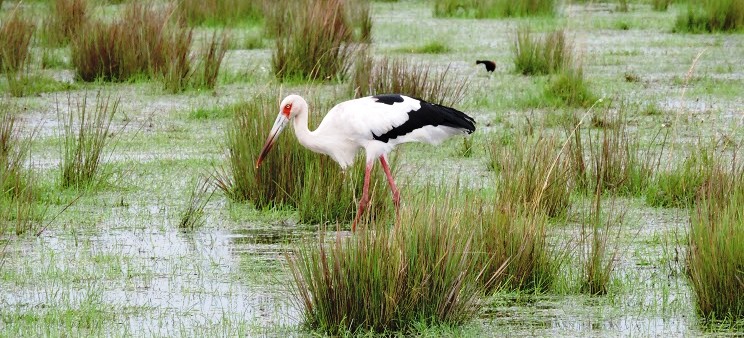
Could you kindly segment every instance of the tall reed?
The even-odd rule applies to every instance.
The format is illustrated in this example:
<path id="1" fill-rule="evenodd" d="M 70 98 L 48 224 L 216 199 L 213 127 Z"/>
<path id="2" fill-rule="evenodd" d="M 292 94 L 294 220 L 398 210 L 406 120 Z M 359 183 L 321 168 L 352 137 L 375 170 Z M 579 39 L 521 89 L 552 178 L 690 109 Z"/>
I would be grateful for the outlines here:
<path id="1" fill-rule="evenodd" d="M 226 32 L 218 33 L 215 32 L 200 50 L 198 60 L 196 73 L 194 76 L 193 85 L 198 88 L 214 89 L 216 85 L 221 65 L 228 48 L 230 41 Z"/>
<path id="2" fill-rule="evenodd" d="M 365 51 L 357 60 L 354 67 L 353 77 L 351 83 L 351 89 L 356 97 L 389 93 L 398 93 L 422 99 L 431 102 L 448 106 L 454 106 L 461 102 L 465 94 L 468 83 L 468 78 L 460 78 L 451 73 L 449 67 L 437 72 L 431 65 L 410 63 L 404 59 L 391 59 L 384 57 L 376 61 L 372 56 Z"/>
<path id="3" fill-rule="evenodd" d="M 213 186 L 210 180 L 205 178 L 201 178 L 193 184 L 190 197 L 182 211 L 178 226 L 180 228 L 186 230 L 192 230 L 201 226 L 205 223 L 205 215 L 204 210 L 207 204 L 212 197 L 215 191 Z"/>
<path id="4" fill-rule="evenodd" d="M 639 138 L 634 136 L 628 129 L 624 108 L 620 108 L 615 114 L 608 110 L 600 122 L 594 122 L 605 126 L 599 132 L 588 128 L 588 137 L 584 139 L 584 130 L 572 124 L 566 129 L 569 137 L 568 150 L 572 166 L 572 172 L 578 187 L 585 192 L 593 192 L 599 189 L 606 191 L 628 195 L 641 195 L 651 181 L 652 174 L 658 167 L 658 159 L 650 152 L 650 146 L 645 150 L 641 148 Z"/>
<path id="5" fill-rule="evenodd" d="M 30 47 L 33 34 L 35 30 L 35 25 L 22 11 L 21 6 L 17 6 L 6 14 L 4 19 L 0 24 L 0 72 L 5 73 L 9 77 L 15 77 L 15 74 L 27 66 L 30 59 Z"/>
<path id="6" fill-rule="evenodd" d="M 516 30 L 514 38 L 513 53 L 513 59 L 516 71 L 521 74 L 526 75 L 537 75 L 559 73 L 573 66 L 574 62 L 573 50 L 573 46 L 570 40 L 566 37 L 566 33 L 564 29 L 560 29 L 550 32 L 542 37 L 536 37 L 527 25 L 523 25 Z"/>
<path id="7" fill-rule="evenodd" d="M 503 147 L 498 141 L 493 141 L 490 146 L 489 156 L 490 160 L 489 166 L 496 174 L 497 193 L 499 197 L 499 207 L 510 214 L 514 214 L 521 210 L 540 211 L 551 217 L 563 216 L 567 211 L 574 182 L 571 176 L 569 159 L 561 148 L 561 144 L 555 137 L 539 136 L 534 140 L 525 139 Z"/>
<path id="8" fill-rule="evenodd" d="M 689 207 L 693 205 L 696 198 L 696 194 L 707 178 L 711 176 L 714 165 L 714 160 L 717 155 L 714 146 L 707 144 L 698 145 L 680 161 L 670 161 L 668 166 L 662 168 L 658 172 L 654 173 L 651 183 L 646 192 L 646 203 L 652 206 L 661 207 Z"/>
<path id="9" fill-rule="evenodd" d="M 186 27 L 179 21 L 173 5 L 156 5 L 151 3 L 131 2 L 125 6 L 119 18 L 111 22 L 93 21 L 83 26 L 80 33 L 72 39 L 71 58 L 78 77 L 86 82 L 101 79 L 108 81 L 126 81 L 139 78 L 160 79 L 166 91 L 179 92 L 192 86 L 211 88 L 215 82 L 226 44 L 221 34 L 219 39 L 214 35 L 202 57 L 202 71 L 195 76 L 191 50 L 193 39 L 193 30 Z"/>
<path id="10" fill-rule="evenodd" d="M 744 29 L 744 0 L 704 0 L 700 1 L 689 1 L 687 11 L 681 11 L 678 15 L 674 31 L 698 33 L 726 31 L 738 31 Z"/>
<path id="11" fill-rule="evenodd" d="M 703 184 L 697 198 L 697 203 L 691 212 L 691 216 L 687 254 L 687 271 L 694 294 L 698 312 L 706 319 L 727 319 L 742 320 L 744 316 L 744 209 L 740 206 L 744 205 L 744 165 L 737 161 L 738 157 L 734 156 L 730 167 L 721 160 L 717 161 L 711 175 Z"/>
<path id="12" fill-rule="evenodd" d="M 391 334 L 395 332 L 413 333 L 415 325 L 458 325 L 473 319 L 483 303 L 478 300 L 483 291 L 482 279 L 484 271 L 476 253 L 481 251 L 471 229 L 470 220 L 464 217 L 463 210 L 457 207 L 457 197 L 450 192 L 445 199 L 436 203 L 421 197 L 413 208 L 404 208 L 400 228 L 389 229 L 386 225 L 371 225 L 372 229 L 360 231 L 354 236 L 342 237 L 339 233 L 334 241 L 327 241 L 322 231 L 320 238 L 305 243 L 287 256 L 294 283 L 291 293 L 294 300 L 303 311 L 304 324 L 309 328 L 331 335 L 370 332 Z"/>
<path id="13" fill-rule="evenodd" d="M 21 128 L 17 122 L 17 117 L 11 110 L 11 106 L 0 100 L 0 236 L 12 231 L 18 235 L 34 229 L 38 224 L 38 220 L 43 219 L 44 211 L 36 206 L 35 176 L 26 163 L 30 157 L 31 142 L 36 132 L 32 132 L 27 136 L 23 138 Z"/>
<path id="14" fill-rule="evenodd" d="M 543 292 L 549 289 L 553 283 L 561 265 L 558 252 L 550 248 L 547 230 L 548 220 L 545 214 L 539 210 L 531 209 L 510 209 L 503 206 L 509 201 L 502 197 L 492 201 L 492 207 L 481 207 L 470 212 L 476 212 L 469 217 L 474 222 L 477 241 L 481 243 L 480 261 L 485 263 L 481 281 L 488 291 L 506 290 L 511 291 L 518 290 L 530 292 Z M 485 200 L 487 206 L 489 201 Z"/>
<path id="15" fill-rule="evenodd" d="M 608 214 L 603 213 L 603 185 L 600 181 L 595 184 L 596 189 L 592 198 L 593 201 L 589 211 L 585 211 L 581 221 L 581 225 L 579 258 L 582 263 L 581 291 L 593 295 L 602 295 L 608 293 L 611 282 L 616 265 L 616 259 L 619 252 L 618 239 L 620 232 L 620 227 L 626 214 L 622 211 L 615 213 L 615 201 L 611 201 L 611 207 Z M 601 180 L 601 175 L 594 178 Z"/>
<path id="16" fill-rule="evenodd" d="M 68 44 L 70 39 L 78 33 L 82 26 L 86 24 L 90 18 L 90 10 L 88 0 L 55 0 L 51 2 L 51 9 L 48 16 L 44 19 L 43 28 L 43 36 L 42 40 L 47 44 L 53 46 L 62 46 Z"/>
<path id="17" fill-rule="evenodd" d="M 357 47 L 351 43 L 353 36 L 353 28 L 346 19 L 346 9 L 345 2 L 341 0 L 299 0 L 288 3 L 281 15 L 281 27 L 277 35 L 272 56 L 272 71 L 279 80 L 324 81 L 345 79 L 351 65 L 351 59 Z"/>
<path id="18" fill-rule="evenodd" d="M 72 187 L 81 188 L 96 182 L 97 179 L 101 179 L 101 167 L 105 148 L 110 140 L 109 130 L 114 116 L 119 106 L 120 98 L 113 99 L 99 92 L 96 97 L 92 112 L 88 104 L 87 94 L 81 99 L 73 103 L 72 99 L 68 97 L 69 111 L 65 117 L 58 106 L 57 110 L 58 116 L 63 127 L 61 136 L 62 158 L 60 165 L 60 185 L 64 188 Z"/>

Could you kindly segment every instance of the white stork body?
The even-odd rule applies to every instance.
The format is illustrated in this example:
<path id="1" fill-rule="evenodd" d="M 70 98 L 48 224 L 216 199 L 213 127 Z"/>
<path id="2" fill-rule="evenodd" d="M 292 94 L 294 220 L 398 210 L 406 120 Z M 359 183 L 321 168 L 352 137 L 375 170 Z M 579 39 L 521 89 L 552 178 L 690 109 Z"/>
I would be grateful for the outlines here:
<path id="1" fill-rule="evenodd" d="M 302 97 L 295 95 L 287 96 L 280 105 L 280 112 L 257 162 L 258 166 L 290 119 L 294 118 L 294 127 L 297 138 L 302 145 L 313 151 L 329 155 L 344 169 L 348 168 L 353 162 L 360 148 L 364 149 L 366 154 L 366 165 L 363 194 L 352 230 L 355 230 L 356 222 L 368 202 L 369 175 L 375 160 L 379 158 L 387 177 L 392 191 L 397 214 L 399 203 L 399 193 L 395 184 L 387 162 L 387 155 L 399 144 L 409 142 L 422 142 L 437 144 L 453 135 L 471 133 L 475 130 L 474 120 L 458 110 L 397 94 L 384 94 L 345 101 L 332 108 L 315 131 L 308 130 L 308 104 Z"/>

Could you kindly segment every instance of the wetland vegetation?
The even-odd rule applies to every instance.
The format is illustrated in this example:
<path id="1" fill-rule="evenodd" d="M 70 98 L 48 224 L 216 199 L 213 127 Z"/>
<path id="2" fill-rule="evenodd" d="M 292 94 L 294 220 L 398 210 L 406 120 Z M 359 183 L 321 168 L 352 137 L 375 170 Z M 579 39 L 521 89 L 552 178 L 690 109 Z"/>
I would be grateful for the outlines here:
<path id="1" fill-rule="evenodd" d="M 744 334 L 744 67 L 744 0 L 468 1 L 438 0 L 295 0 L 281 6 L 270 0 L 151 1 L 81 0 L 0 1 L 0 336 L 234 336 L 415 334 L 425 336 L 691 336 Z M 390 156 L 403 196 L 398 219 L 382 171 L 373 171 L 371 202 L 355 234 L 349 231 L 362 188 L 363 160 L 344 173 L 332 159 L 306 150 L 289 134 L 280 139 L 259 169 L 255 162 L 283 97 L 294 92 L 308 98 L 312 126 L 336 103 L 356 97 L 394 91 L 458 108 L 475 118 L 478 130 L 468 138 L 451 140 L 439 146 L 406 144 Z M 487 73 L 475 60 L 494 60 L 496 70 Z"/>

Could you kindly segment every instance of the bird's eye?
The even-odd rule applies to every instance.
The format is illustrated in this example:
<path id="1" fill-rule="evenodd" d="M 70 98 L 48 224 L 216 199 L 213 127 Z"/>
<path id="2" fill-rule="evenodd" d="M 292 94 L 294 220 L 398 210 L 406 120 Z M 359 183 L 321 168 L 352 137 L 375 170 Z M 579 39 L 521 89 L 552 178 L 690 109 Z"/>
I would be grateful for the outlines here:
<path id="1" fill-rule="evenodd" d="M 287 104 L 285 107 L 285 109 L 291 109 L 291 105 Z"/>

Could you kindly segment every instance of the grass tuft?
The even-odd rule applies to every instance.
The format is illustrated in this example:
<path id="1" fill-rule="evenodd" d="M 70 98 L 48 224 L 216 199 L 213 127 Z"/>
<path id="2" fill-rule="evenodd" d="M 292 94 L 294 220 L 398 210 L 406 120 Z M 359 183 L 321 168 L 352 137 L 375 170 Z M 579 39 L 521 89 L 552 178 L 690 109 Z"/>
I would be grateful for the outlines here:
<path id="1" fill-rule="evenodd" d="M 87 24 L 90 18 L 89 0 L 55 0 L 51 2 L 51 9 L 48 17 L 44 20 L 42 32 L 42 39 L 44 43 L 50 46 L 63 46 L 69 43 L 72 37 L 79 33 L 81 27 Z"/>
<path id="2" fill-rule="evenodd" d="M 654 166 L 659 163 L 652 156 L 649 150 L 642 151 L 639 139 L 628 131 L 627 122 L 622 106 L 616 113 L 607 112 L 604 118 L 593 117 L 592 121 L 594 126 L 600 126 L 605 127 L 597 132 L 589 130 L 588 140 L 584 141 L 582 129 L 571 124 L 567 130 L 570 140 L 568 147 L 572 165 L 571 170 L 578 187 L 585 192 L 593 192 L 598 189 L 624 195 L 641 195 L 650 182 Z"/>
<path id="3" fill-rule="evenodd" d="M 101 164 L 104 150 L 109 141 L 109 131 L 111 123 L 120 103 L 119 99 L 111 100 L 109 96 L 97 93 L 92 113 L 88 105 L 87 95 L 73 105 L 72 99 L 68 97 L 69 113 L 65 117 L 59 108 L 57 109 L 60 123 L 63 127 L 62 138 L 62 160 L 60 164 L 60 185 L 64 188 L 82 188 L 90 185 L 101 179 Z"/>
<path id="4" fill-rule="evenodd" d="M 709 32 L 741 31 L 744 27 L 744 0 L 704 0 L 700 1 L 689 1 L 687 11 L 683 11 L 678 14 L 674 30 L 678 32 L 704 33 Z"/>
<path id="5" fill-rule="evenodd" d="M 573 183 L 570 176 L 570 165 L 567 158 L 560 148 L 557 138 L 540 136 L 533 140 L 525 140 L 504 146 L 498 141 L 491 142 L 489 154 L 490 158 L 489 167 L 496 172 L 499 201 L 499 208 L 513 214 L 520 210 L 536 210 L 542 212 L 551 217 L 556 217 L 564 215 L 568 208 Z"/>
<path id="6" fill-rule="evenodd" d="M 358 232 L 355 236 L 342 237 L 340 232 L 334 241 L 326 241 L 323 231 L 317 240 L 306 243 L 287 256 L 294 283 L 292 296 L 302 310 L 305 326 L 325 334 L 340 335 L 366 332 L 387 333 L 397 332 L 410 333 L 415 332 L 416 326 L 459 325 L 473 319 L 482 303 L 477 301 L 483 291 L 481 263 L 475 254 L 480 251 L 470 226 L 471 220 L 464 217 L 464 212 L 456 207 L 457 196 L 450 192 L 443 202 L 433 203 L 425 198 L 415 202 L 416 207 L 403 210 L 400 227 L 389 231 L 386 225 Z"/>
<path id="7" fill-rule="evenodd" d="M 185 21 L 192 25 L 204 25 L 208 26 L 225 25 L 234 25 L 240 23 L 245 23 L 260 22 L 263 18 L 263 7 L 271 4 L 264 0 L 178 0 L 178 14 L 185 19 Z"/>
<path id="8" fill-rule="evenodd" d="M 522 26 L 515 32 L 515 43 L 513 47 L 515 70 L 519 73 L 525 75 L 538 75 L 560 73 L 573 65 L 573 56 L 572 45 L 566 36 L 565 30 L 561 29 L 551 32 L 541 38 L 535 37 L 528 26 Z"/>
<path id="9" fill-rule="evenodd" d="M 671 163 L 670 167 L 655 173 L 653 179 L 646 192 L 646 203 L 652 206 L 659 207 L 679 207 L 683 208 L 692 206 L 695 201 L 697 192 L 706 180 L 712 174 L 713 162 L 716 155 L 711 147 L 703 145 L 692 151 L 686 156 L 682 162 Z"/>
<path id="10" fill-rule="evenodd" d="M 652 9 L 656 11 L 666 11 L 671 3 L 674 1 L 672 0 L 651 0 Z"/>
<path id="11" fill-rule="evenodd" d="M 579 67 L 566 69 L 562 71 L 552 78 L 543 91 L 543 96 L 549 105 L 556 106 L 581 107 L 588 107 L 595 103 L 597 99 L 593 92 L 589 89 L 584 77 L 583 70 L 579 65 Z"/>
<path id="12" fill-rule="evenodd" d="M 124 7 L 120 18 L 111 22 L 94 21 L 84 26 L 79 34 L 72 39 L 71 58 L 78 77 L 85 81 L 128 81 L 140 78 L 160 79 L 165 90 L 174 93 L 193 87 L 210 89 L 214 88 L 221 63 L 229 43 L 225 33 L 213 34 L 199 54 L 199 64 L 195 67 L 191 52 L 193 41 L 193 30 L 188 28 L 178 19 L 173 6 L 169 5 L 161 6 L 150 3 L 131 2 Z"/>
<path id="13" fill-rule="evenodd" d="M 205 215 L 204 210 L 207 204 L 213 195 L 215 191 L 209 179 L 201 178 L 193 185 L 190 197 L 185 207 L 182 212 L 178 226 L 181 229 L 188 230 L 192 230 L 202 226 L 205 224 Z"/>
<path id="14" fill-rule="evenodd" d="M 351 60 L 357 48 L 353 43 L 354 27 L 346 17 L 359 17 L 360 15 L 346 10 L 364 10 L 364 6 L 356 7 L 353 3 L 340 0 L 298 0 L 287 6 L 275 6 L 281 7 L 273 20 L 278 22 L 277 35 L 272 56 L 272 67 L 274 75 L 281 81 L 291 80 L 308 81 L 329 81 L 342 80 L 346 77 L 351 65 Z M 366 15 L 369 16 L 368 5 Z"/>
<path id="15" fill-rule="evenodd" d="M 23 13 L 20 6 L 16 6 L 11 12 L 5 14 L 5 19 L 0 24 L 0 72 L 5 73 L 9 77 L 15 77 L 15 74 L 23 70 L 27 65 L 30 59 L 30 47 L 35 25 Z"/>
<path id="16" fill-rule="evenodd" d="M 617 241 L 619 237 L 619 228 L 616 236 L 614 246 L 611 241 L 613 228 L 618 227 L 623 221 L 625 213 L 612 214 L 615 205 L 613 200 L 610 214 L 603 215 L 602 208 L 603 204 L 602 200 L 603 196 L 602 184 L 597 183 L 592 205 L 581 224 L 580 247 L 580 253 L 583 271 L 581 281 L 581 291 L 593 295 L 603 295 L 608 293 L 611 282 L 613 272 L 616 266 L 616 260 L 618 253 Z"/>
<path id="17" fill-rule="evenodd" d="M 466 92 L 468 82 L 468 78 L 457 78 L 451 73 L 449 66 L 442 71 L 437 71 L 431 66 L 423 64 L 413 64 L 401 59 L 390 59 L 385 57 L 376 61 L 372 56 L 366 53 L 362 53 L 362 57 L 358 58 L 354 68 L 353 78 L 351 82 L 352 89 L 355 97 L 359 97 L 378 94 L 391 93 L 398 93 L 403 94 L 446 106 L 454 106 L 461 102 Z"/>
<path id="18" fill-rule="evenodd" d="M 554 16 L 556 2 L 553 0 L 488 0 L 484 1 L 472 0 L 436 0 L 434 4 L 434 17 L 453 17 L 476 18 L 480 19 L 485 18 L 513 17 L 536 16 Z"/>
<path id="19" fill-rule="evenodd" d="M 744 205 L 744 167 L 736 162 L 738 157 L 734 156 L 731 169 L 725 170 L 720 160 L 716 162 L 711 175 L 702 185 L 695 208 L 691 211 L 691 217 L 687 255 L 687 270 L 694 294 L 698 311 L 705 319 L 712 320 L 730 319 L 737 320 L 744 318 L 744 209 L 740 206 Z"/>
<path id="20" fill-rule="evenodd" d="M 35 205 L 36 196 L 35 191 L 35 175 L 25 166 L 30 156 L 31 141 L 35 135 L 34 131 L 24 139 L 16 115 L 10 111 L 10 106 L 4 102 L 0 102 L 0 237 L 12 230 L 15 234 L 21 234 L 33 230 L 44 216 L 44 211 Z M 0 253 L 0 262 L 1 262 L 4 245 Z"/>

